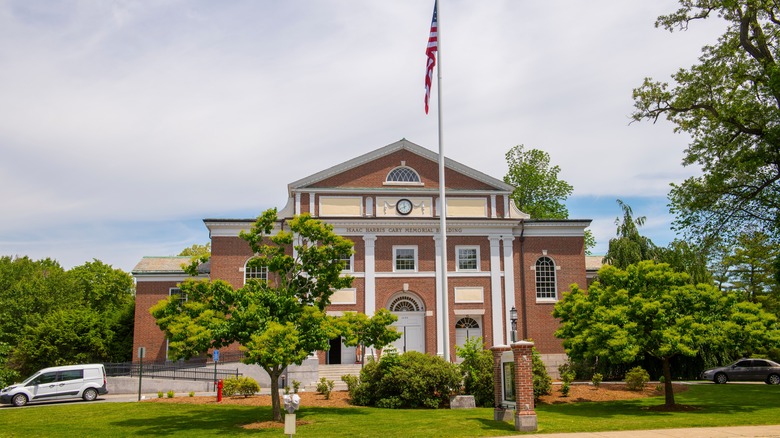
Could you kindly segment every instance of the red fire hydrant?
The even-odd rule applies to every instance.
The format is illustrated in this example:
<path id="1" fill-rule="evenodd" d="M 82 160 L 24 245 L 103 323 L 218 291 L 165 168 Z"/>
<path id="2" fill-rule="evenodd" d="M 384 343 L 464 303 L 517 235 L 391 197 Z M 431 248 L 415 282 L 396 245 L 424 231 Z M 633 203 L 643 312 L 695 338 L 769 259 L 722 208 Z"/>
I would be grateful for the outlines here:
<path id="1" fill-rule="evenodd" d="M 224 380 L 219 380 L 217 386 L 217 402 L 221 402 L 222 401 L 223 381 Z"/>

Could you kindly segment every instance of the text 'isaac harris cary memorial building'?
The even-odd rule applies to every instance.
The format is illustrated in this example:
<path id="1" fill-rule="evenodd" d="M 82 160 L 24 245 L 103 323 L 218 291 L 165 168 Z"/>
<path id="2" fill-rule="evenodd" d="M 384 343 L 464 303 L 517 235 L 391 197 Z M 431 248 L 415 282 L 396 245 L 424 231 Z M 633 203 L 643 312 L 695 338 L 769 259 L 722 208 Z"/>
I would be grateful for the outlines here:
<path id="1" fill-rule="evenodd" d="M 289 184 L 289 202 L 279 213 L 280 220 L 305 212 L 332 225 L 335 232 L 354 241 L 354 254 L 344 272 L 354 277 L 353 288 L 336 291 L 327 310 L 332 316 L 355 310 L 372 316 L 379 308 L 386 308 L 399 317 L 396 325 L 403 335 L 395 344 L 399 351 L 416 351 L 444 355 L 444 336 L 448 336 L 450 360 L 455 360 L 455 345 L 463 345 L 467 336 L 482 336 L 488 346 L 511 343 L 510 309 L 516 308 L 518 339 L 532 339 L 548 364 L 563 359 L 562 341 L 552 336 L 558 324 L 552 316 L 553 306 L 572 283 L 587 287 L 584 231 L 591 220 L 534 220 L 516 208 L 510 197 L 514 188 L 504 182 L 447 158 L 445 162 L 447 217 L 447 269 L 449 324 L 445 334 L 441 327 L 441 263 L 439 227 L 441 204 L 439 197 L 438 154 L 404 139 Z M 180 265 L 189 259 L 176 257 L 144 257 L 133 270 L 137 285 L 134 348 L 146 346 L 146 361 L 164 361 L 167 356 L 167 341 L 149 313 L 150 307 L 176 290 L 177 283 L 187 278 Z M 255 218 L 239 219 L 205 219 L 212 243 L 212 256 L 201 277 L 226 280 L 238 289 L 247 279 L 266 275 L 245 266 L 253 255 L 247 243 L 239 237 L 239 231 L 251 228 Z M 355 350 L 333 339 L 330 351 L 318 353 L 320 363 L 355 363 Z"/>

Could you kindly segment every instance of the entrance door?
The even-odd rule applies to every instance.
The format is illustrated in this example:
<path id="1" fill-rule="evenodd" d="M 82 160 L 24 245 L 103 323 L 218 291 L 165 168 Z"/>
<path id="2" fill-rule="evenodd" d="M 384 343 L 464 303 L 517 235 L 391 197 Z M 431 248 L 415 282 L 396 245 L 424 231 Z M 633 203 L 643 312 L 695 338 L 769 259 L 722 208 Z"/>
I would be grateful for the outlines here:
<path id="1" fill-rule="evenodd" d="M 394 314 L 400 318 L 393 325 L 398 331 L 402 333 L 401 337 L 393 343 L 399 353 L 403 353 L 409 351 L 425 352 L 424 339 L 424 312 L 403 312 Z"/>
<path id="2" fill-rule="evenodd" d="M 482 330 L 477 321 L 470 317 L 464 317 L 456 322 L 456 345 L 459 347 L 463 347 L 469 338 L 476 338 L 482 336 Z M 462 362 L 462 358 L 458 357 L 457 362 Z"/>
<path id="3" fill-rule="evenodd" d="M 393 325 L 402 335 L 398 340 L 393 343 L 394 347 L 401 353 L 412 351 L 425 352 L 425 314 L 424 309 L 416 297 L 407 294 L 403 294 L 394 298 L 388 307 L 389 309 L 398 319 Z"/>

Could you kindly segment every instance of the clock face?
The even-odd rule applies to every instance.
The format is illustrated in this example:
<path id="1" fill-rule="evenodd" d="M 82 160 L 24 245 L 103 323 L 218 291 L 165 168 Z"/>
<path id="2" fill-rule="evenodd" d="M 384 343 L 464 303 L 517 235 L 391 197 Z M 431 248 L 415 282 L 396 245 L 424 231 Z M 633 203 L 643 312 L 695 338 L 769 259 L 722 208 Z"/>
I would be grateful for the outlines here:
<path id="1" fill-rule="evenodd" d="M 397 212 L 403 215 L 407 215 L 412 212 L 413 207 L 412 202 L 407 199 L 402 199 L 397 202 L 396 206 Z"/>

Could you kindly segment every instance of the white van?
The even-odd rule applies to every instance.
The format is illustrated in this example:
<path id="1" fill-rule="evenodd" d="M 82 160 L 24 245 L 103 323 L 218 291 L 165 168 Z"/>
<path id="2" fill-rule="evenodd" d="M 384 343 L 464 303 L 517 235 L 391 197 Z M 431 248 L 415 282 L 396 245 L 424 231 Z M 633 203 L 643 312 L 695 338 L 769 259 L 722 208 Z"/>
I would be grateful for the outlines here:
<path id="1" fill-rule="evenodd" d="M 21 383 L 3 388 L 0 394 L 0 403 L 18 406 L 24 406 L 30 401 L 37 401 L 56 400 L 68 398 L 82 398 L 87 401 L 95 400 L 99 394 L 107 394 L 105 367 L 101 364 L 86 364 L 84 365 L 74 365 L 46 368 L 38 371 Z"/>

